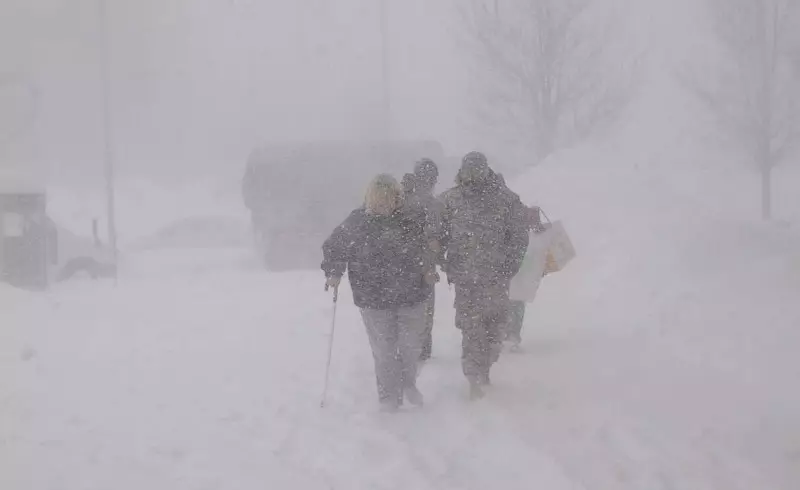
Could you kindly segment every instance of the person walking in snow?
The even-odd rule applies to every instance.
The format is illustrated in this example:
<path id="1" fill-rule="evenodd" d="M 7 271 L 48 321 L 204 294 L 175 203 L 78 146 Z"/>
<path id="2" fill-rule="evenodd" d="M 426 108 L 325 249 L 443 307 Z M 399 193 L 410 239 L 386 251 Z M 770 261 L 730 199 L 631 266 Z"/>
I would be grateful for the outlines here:
<path id="1" fill-rule="evenodd" d="M 503 334 L 504 339 L 511 344 L 512 349 L 518 349 L 521 342 L 521 334 L 526 308 L 526 302 L 517 300 L 509 300 L 509 307 L 507 321 Z M 510 190 L 502 174 L 498 173 L 497 176 L 499 182 L 514 195 L 519 202 L 518 205 L 523 206 L 525 212 L 521 216 L 528 232 L 532 231 L 537 233 L 544 231 L 541 219 L 540 207 L 534 206 L 529 207 L 524 205 L 519 198 L 519 195 Z"/>
<path id="2" fill-rule="evenodd" d="M 415 163 L 414 174 L 407 174 L 410 184 L 406 191 L 406 205 L 419 210 L 423 213 L 425 225 L 425 232 L 431 256 L 430 260 L 435 264 L 441 263 L 442 220 L 443 205 L 434 195 L 434 190 L 438 180 L 439 173 L 437 165 L 430 159 L 424 158 Z M 423 340 L 423 346 L 420 361 L 427 361 L 432 356 L 432 330 L 434 322 L 435 306 L 435 288 L 431 288 L 431 293 L 426 302 L 425 330 Z M 407 182 L 405 176 L 403 181 Z"/>
<path id="3" fill-rule="evenodd" d="M 510 281 L 519 270 L 528 245 L 528 235 L 524 220 L 525 210 L 518 198 L 505 187 L 490 168 L 485 156 L 477 151 L 465 155 L 454 187 L 443 194 L 444 211 L 442 220 L 444 233 L 445 271 L 448 282 L 455 285 L 456 327 L 462 331 L 462 370 L 469 383 L 471 398 L 481 398 L 484 393 L 483 388 L 490 383 L 490 366 L 498 360 L 502 344 L 502 330 L 507 320 Z"/>
<path id="4" fill-rule="evenodd" d="M 425 322 L 425 303 L 435 282 L 431 265 L 426 257 L 427 251 L 423 222 L 418 214 L 407 212 L 403 205 L 403 189 L 391 175 L 381 174 L 369 184 L 363 206 L 353 211 L 322 245 L 324 258 L 321 267 L 326 276 L 326 286 L 337 288 L 343 275 L 347 271 L 355 304 L 361 311 L 374 359 L 379 402 L 382 410 L 393 411 L 401 406 L 405 397 L 413 406 L 423 405 L 423 397 L 416 386 L 418 361 L 422 347 L 422 338 Z"/>
<path id="5" fill-rule="evenodd" d="M 406 199 L 414 194 L 415 190 L 416 184 L 416 179 L 413 173 L 407 173 L 402 176 L 401 182 L 401 186 L 403 190 L 405 200 Z"/>
<path id="6" fill-rule="evenodd" d="M 525 301 L 515 300 L 510 300 L 509 307 L 508 321 L 506 325 L 505 336 L 505 340 L 510 343 L 512 349 L 518 350 L 521 343 L 521 335 L 527 304 Z M 526 207 L 526 211 L 525 215 L 526 219 L 525 224 L 528 230 L 537 233 L 541 233 L 544 229 L 541 219 L 540 208 L 536 206 Z"/>

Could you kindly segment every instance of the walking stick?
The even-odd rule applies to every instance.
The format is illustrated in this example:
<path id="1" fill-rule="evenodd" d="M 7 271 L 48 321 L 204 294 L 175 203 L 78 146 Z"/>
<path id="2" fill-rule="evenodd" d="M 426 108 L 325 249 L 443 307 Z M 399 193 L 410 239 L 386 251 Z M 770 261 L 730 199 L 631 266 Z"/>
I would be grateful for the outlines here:
<path id="1" fill-rule="evenodd" d="M 329 381 L 329 376 L 332 356 L 332 352 L 334 337 L 336 317 L 338 301 L 338 285 L 334 287 L 333 298 L 333 310 L 330 330 L 327 361 L 326 366 L 324 386 L 320 404 L 320 408 L 324 408 L 327 396 Z M 328 286 L 326 284 L 326 291 L 328 290 Z"/>

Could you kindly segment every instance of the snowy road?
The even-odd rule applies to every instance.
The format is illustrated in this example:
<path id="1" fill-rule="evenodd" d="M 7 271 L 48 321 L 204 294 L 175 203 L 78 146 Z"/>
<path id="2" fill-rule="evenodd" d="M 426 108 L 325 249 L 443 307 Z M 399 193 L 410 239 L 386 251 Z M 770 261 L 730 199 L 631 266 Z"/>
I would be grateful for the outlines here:
<path id="1" fill-rule="evenodd" d="M 223 266 L 131 277 L 114 289 L 107 283 L 73 283 L 42 297 L 0 289 L 0 488 L 12 490 L 309 489 L 419 489 L 754 490 L 797 488 L 800 445 L 792 448 L 798 406 L 777 398 L 787 387 L 772 391 L 760 385 L 757 373 L 749 378 L 697 361 L 668 337 L 609 328 L 604 318 L 575 310 L 558 288 L 543 292 L 542 305 L 531 315 L 523 354 L 506 354 L 497 367 L 490 396 L 477 403 L 468 403 L 459 366 L 459 335 L 452 325 L 451 297 L 446 287 L 440 287 L 434 358 L 424 369 L 419 383 L 428 400 L 425 408 L 392 415 L 376 413 L 371 358 L 361 323 L 345 287 L 337 329 L 328 408 L 319 409 L 331 306 L 316 272 L 275 275 Z"/>

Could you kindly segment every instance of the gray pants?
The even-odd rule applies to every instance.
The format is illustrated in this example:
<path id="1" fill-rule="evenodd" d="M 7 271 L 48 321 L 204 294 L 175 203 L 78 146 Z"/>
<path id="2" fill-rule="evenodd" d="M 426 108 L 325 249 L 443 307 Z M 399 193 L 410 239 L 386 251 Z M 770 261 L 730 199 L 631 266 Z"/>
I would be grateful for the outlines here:
<path id="1" fill-rule="evenodd" d="M 506 325 L 506 330 L 505 334 L 507 340 L 517 343 L 521 342 L 521 334 L 526 308 L 526 302 L 522 301 L 510 301 L 509 310 L 508 321 Z"/>
<path id="2" fill-rule="evenodd" d="M 422 348 L 422 339 L 425 323 L 425 302 L 412 307 L 384 310 L 361 309 L 361 314 L 366 328 L 374 359 L 379 401 L 402 403 L 404 388 L 415 387 L 417 375 L 417 367 Z"/>
<path id="3" fill-rule="evenodd" d="M 425 328 L 423 334 L 423 338 L 422 351 L 420 359 L 424 361 L 430 359 L 432 352 L 432 330 L 434 322 L 435 306 L 435 290 L 432 290 L 431 294 L 425 302 Z"/>
<path id="4" fill-rule="evenodd" d="M 503 333 L 508 314 L 508 287 L 503 285 L 477 286 L 473 285 L 467 286 L 456 285 L 456 327 L 462 331 L 462 367 L 464 375 L 471 381 L 480 382 L 488 376 L 492 364 L 497 361 L 502 347 Z"/>

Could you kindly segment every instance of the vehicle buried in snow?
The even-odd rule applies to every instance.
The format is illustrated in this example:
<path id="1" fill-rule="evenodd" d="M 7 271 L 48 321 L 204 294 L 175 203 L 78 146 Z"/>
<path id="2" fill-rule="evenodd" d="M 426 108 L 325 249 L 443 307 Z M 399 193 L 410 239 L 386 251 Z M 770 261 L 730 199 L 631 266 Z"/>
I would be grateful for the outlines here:
<path id="1" fill-rule="evenodd" d="M 94 279 L 113 276 L 117 270 L 108 247 L 102 244 L 96 234 L 94 238 L 79 235 L 58 224 L 44 212 L 43 206 L 38 212 L 25 209 L 14 212 L 9 211 L 7 207 L 0 217 L 0 280 L 14 286 L 29 289 L 44 289 L 53 282 L 59 282 L 82 276 Z"/>
<path id="2" fill-rule="evenodd" d="M 0 172 L 0 281 L 23 289 L 44 290 L 54 281 L 62 281 L 83 274 L 93 278 L 113 276 L 116 270 L 110 249 L 101 243 L 97 235 L 96 220 L 94 227 L 94 238 L 74 233 L 52 219 L 48 212 L 47 193 L 35 180 L 26 182 L 17 175 L 12 179 Z"/>
<path id="3" fill-rule="evenodd" d="M 251 222 L 255 246 L 267 269 L 277 271 L 284 270 L 317 268 L 321 261 L 321 243 L 352 209 L 360 206 L 368 182 L 378 173 L 390 173 L 399 179 L 404 173 L 410 171 L 417 160 L 426 157 L 438 162 L 446 160 L 440 143 L 427 141 L 395 142 L 382 143 L 334 142 L 316 142 L 263 146 L 253 151 L 248 159 L 242 185 L 244 202 L 251 214 Z"/>
<path id="4" fill-rule="evenodd" d="M 92 221 L 92 231 L 93 237 L 83 236 L 61 226 L 48 217 L 48 246 L 52 268 L 52 279 L 58 282 L 69 280 L 78 277 L 87 277 L 93 279 L 114 277 L 117 269 L 110 247 L 100 240 L 97 229 L 97 220 Z"/>

